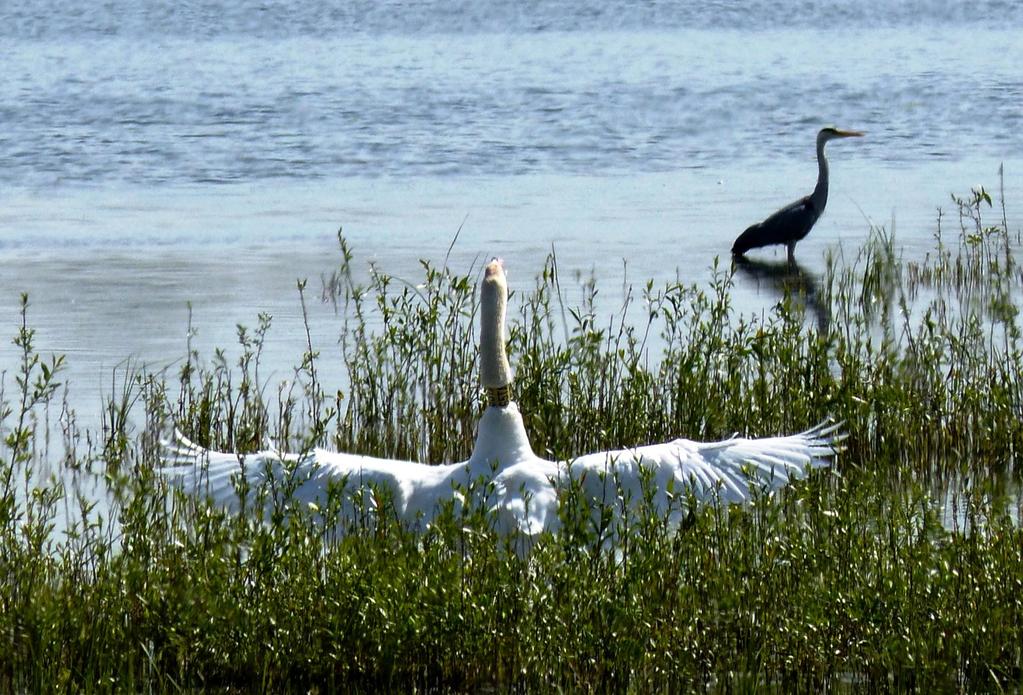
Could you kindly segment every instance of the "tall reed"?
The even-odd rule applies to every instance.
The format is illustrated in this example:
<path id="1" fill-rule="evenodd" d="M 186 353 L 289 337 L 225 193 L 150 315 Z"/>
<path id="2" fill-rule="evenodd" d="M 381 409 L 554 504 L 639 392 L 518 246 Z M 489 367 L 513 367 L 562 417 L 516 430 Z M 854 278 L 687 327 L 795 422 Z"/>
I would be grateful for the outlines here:
<path id="1" fill-rule="evenodd" d="M 556 457 L 683 436 L 701 439 L 793 431 L 830 416 L 843 420 L 850 436 L 836 466 L 775 497 L 758 496 L 749 508 L 697 507 L 679 527 L 648 503 L 609 499 L 607 514 L 592 515 L 578 486 L 562 490 L 560 534 L 542 534 L 527 553 L 492 530 L 482 497 L 469 490 L 426 528 L 408 529 L 395 519 L 385 489 L 352 492 L 373 498 L 364 516 L 327 529 L 316 521 L 341 503 L 338 490 L 324 509 L 301 508 L 279 492 L 270 515 L 231 514 L 168 490 L 160 475 L 161 439 L 173 425 L 203 445 L 245 452 L 268 447 L 304 451 L 316 445 L 432 462 L 466 459 L 483 403 L 476 375 L 476 267 L 461 273 L 425 262 L 415 285 L 374 270 L 363 285 L 354 280 L 354 254 L 342 237 L 339 269 L 323 288 L 340 309 L 340 344 L 350 383 L 344 392 L 324 393 L 310 344 L 285 387 L 273 387 L 259 369 L 271 319 L 259 315 L 255 330 L 239 329 L 240 358 L 232 364 L 220 350 L 207 359 L 191 350 L 174 381 L 126 364 L 96 432 L 83 432 L 61 400 L 63 358 L 44 358 L 35 351 L 27 298 L 14 336 L 22 358 L 0 380 L 0 691 L 507 689 L 538 690 L 1001 690 L 1023 683 L 1023 531 L 1016 452 L 1022 437 L 1019 240 L 1003 219 L 988 224 L 991 195 L 980 189 L 955 201 L 961 220 L 956 242 L 941 228 L 924 260 L 903 262 L 893 230 L 878 228 L 855 253 L 831 257 L 824 277 L 800 277 L 765 317 L 743 315 L 731 301 L 736 275 L 720 266 L 706 287 L 675 283 L 635 288 L 619 310 L 607 313 L 591 280 L 578 306 L 570 306 L 553 256 L 531 286 L 515 289 L 509 345 L 516 371 L 516 394 L 535 450 Z M 611 549 L 601 520 L 614 514 L 624 529 Z"/>

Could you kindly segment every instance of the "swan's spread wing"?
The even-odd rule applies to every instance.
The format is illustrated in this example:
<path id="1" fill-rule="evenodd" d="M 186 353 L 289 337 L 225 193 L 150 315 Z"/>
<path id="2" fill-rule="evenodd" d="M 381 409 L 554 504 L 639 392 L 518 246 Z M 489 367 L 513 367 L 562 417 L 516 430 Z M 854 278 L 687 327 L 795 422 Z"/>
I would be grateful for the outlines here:
<path id="1" fill-rule="evenodd" d="M 613 476 L 617 494 L 631 495 L 635 500 L 642 494 L 644 477 L 649 477 L 649 488 L 655 493 L 653 500 L 658 507 L 667 507 L 671 493 L 680 499 L 691 493 L 698 501 L 749 502 L 755 489 L 774 491 L 786 485 L 790 480 L 802 478 L 809 469 L 827 466 L 840 440 L 839 425 L 825 423 L 796 435 L 758 439 L 734 438 L 714 443 L 700 443 L 682 439 L 660 444 L 586 455 L 570 463 L 573 477 L 608 480 Z M 591 483 L 586 483 L 587 489 L 607 496 L 609 491 Z"/>
<path id="2" fill-rule="evenodd" d="M 240 507 L 239 488 L 253 491 L 253 496 L 272 478 L 281 478 L 286 466 L 293 468 L 306 468 L 306 458 L 290 454 L 280 455 L 274 452 L 266 451 L 245 455 L 208 450 L 190 441 L 180 433 L 176 433 L 174 442 L 164 442 L 163 460 L 166 465 L 158 471 L 168 480 L 187 493 L 201 497 L 206 497 L 216 505 L 236 512 Z"/>
<path id="3" fill-rule="evenodd" d="M 399 519 L 410 522 L 431 518 L 438 508 L 438 502 L 452 497 L 453 484 L 465 476 L 465 464 L 431 466 L 423 464 L 315 449 L 307 454 L 283 454 L 269 450 L 245 455 L 211 451 L 197 445 L 178 434 L 176 441 L 165 445 L 163 475 L 187 494 L 208 498 L 216 505 L 236 513 L 243 508 L 272 509 L 274 504 L 285 503 L 325 510 L 333 488 L 338 492 L 342 516 L 372 507 L 383 499 L 378 493 L 389 496 Z"/>
<path id="4" fill-rule="evenodd" d="M 480 504 L 492 515 L 496 530 L 506 534 L 516 532 L 532 537 L 542 532 L 556 516 L 557 498 L 551 482 L 559 466 L 531 455 L 509 466 L 472 469 L 467 463 L 434 466 L 316 449 L 304 455 L 278 453 L 270 450 L 244 455 L 211 451 L 192 443 L 178 433 L 176 442 L 165 444 L 164 465 L 160 472 L 188 495 L 209 499 L 213 504 L 236 514 L 244 509 L 270 512 L 281 499 L 305 507 L 314 504 L 318 514 L 327 514 L 331 487 L 340 492 L 341 509 L 330 508 L 331 512 L 349 520 L 377 506 L 377 492 L 389 494 L 398 518 L 412 526 L 430 522 L 445 503 L 454 502 L 456 511 L 465 503 Z M 257 500 L 261 490 L 269 494 Z"/>

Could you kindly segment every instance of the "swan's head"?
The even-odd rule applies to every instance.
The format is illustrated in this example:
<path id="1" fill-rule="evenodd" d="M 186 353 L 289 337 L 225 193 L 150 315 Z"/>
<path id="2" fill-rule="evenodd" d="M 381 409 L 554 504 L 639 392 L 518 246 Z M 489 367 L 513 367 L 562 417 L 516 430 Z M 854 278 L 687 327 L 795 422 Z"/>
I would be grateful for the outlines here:
<path id="1" fill-rule="evenodd" d="M 503 406 L 509 402 L 512 373 L 506 354 L 504 329 L 507 300 L 507 285 L 503 262 L 496 258 L 487 264 L 481 286 L 480 333 L 480 357 L 481 383 L 487 392 L 488 404 Z"/>

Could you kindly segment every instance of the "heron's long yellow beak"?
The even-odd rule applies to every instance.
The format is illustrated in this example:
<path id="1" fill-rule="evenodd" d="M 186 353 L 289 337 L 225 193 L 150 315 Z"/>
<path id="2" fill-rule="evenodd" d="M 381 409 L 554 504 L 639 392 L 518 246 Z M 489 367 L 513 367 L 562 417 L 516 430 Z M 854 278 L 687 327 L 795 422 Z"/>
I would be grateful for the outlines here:
<path id="1" fill-rule="evenodd" d="M 835 129 L 836 135 L 840 137 L 861 137 L 865 135 L 865 133 L 860 131 L 844 130 Z"/>

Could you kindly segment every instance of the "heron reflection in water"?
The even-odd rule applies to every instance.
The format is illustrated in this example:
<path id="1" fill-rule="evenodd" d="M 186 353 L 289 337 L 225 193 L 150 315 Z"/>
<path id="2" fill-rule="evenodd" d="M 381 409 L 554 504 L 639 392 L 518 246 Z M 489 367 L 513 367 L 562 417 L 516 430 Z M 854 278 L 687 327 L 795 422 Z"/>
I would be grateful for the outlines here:
<path id="1" fill-rule="evenodd" d="M 815 316 L 818 331 L 823 335 L 830 329 L 830 308 L 820 295 L 820 278 L 794 260 L 782 261 L 768 261 L 756 260 L 741 256 L 737 256 L 732 259 L 736 275 L 747 279 L 758 288 L 765 287 L 780 298 L 788 296 L 799 298 L 804 304 L 806 312 Z"/>

